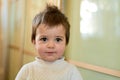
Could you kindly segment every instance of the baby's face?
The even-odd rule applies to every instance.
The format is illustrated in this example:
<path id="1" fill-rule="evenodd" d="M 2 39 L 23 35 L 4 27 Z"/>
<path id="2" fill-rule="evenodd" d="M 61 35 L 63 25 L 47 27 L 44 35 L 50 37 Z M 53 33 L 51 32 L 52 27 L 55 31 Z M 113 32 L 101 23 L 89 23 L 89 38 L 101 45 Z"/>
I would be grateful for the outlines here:
<path id="1" fill-rule="evenodd" d="M 37 28 L 36 33 L 36 37 L 34 43 L 36 49 L 38 53 L 40 58 L 46 61 L 52 62 L 53 61 L 57 60 L 63 56 L 66 45 L 65 30 L 62 25 L 57 25 L 57 28 L 56 26 L 52 28 L 49 28 L 49 26 L 41 25 Z"/>

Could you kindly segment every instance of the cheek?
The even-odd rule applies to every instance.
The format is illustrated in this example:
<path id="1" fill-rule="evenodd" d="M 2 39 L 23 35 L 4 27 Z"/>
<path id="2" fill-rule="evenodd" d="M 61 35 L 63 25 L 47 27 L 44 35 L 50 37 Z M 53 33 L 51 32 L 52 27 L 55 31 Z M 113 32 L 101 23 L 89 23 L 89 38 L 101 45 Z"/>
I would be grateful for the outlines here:
<path id="1" fill-rule="evenodd" d="M 57 51 L 60 53 L 58 54 L 62 54 L 60 55 L 64 54 L 65 48 L 67 46 L 63 45 L 65 46 L 61 46 L 57 48 Z"/>
<path id="2" fill-rule="evenodd" d="M 42 45 L 35 45 L 36 50 L 38 53 L 43 52 L 44 48 L 44 46 Z"/>

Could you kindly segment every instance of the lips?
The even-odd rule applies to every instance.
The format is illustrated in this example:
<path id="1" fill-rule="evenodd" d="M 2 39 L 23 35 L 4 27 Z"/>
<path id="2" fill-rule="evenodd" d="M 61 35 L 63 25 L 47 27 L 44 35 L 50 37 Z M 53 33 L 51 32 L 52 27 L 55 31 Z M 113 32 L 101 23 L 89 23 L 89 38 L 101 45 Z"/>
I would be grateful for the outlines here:
<path id="1" fill-rule="evenodd" d="M 49 51 L 50 52 L 44 52 L 47 54 L 55 54 L 57 52 L 53 52 Z"/>
<path id="2" fill-rule="evenodd" d="M 47 53 L 52 54 L 57 52 L 44 52 Z"/>

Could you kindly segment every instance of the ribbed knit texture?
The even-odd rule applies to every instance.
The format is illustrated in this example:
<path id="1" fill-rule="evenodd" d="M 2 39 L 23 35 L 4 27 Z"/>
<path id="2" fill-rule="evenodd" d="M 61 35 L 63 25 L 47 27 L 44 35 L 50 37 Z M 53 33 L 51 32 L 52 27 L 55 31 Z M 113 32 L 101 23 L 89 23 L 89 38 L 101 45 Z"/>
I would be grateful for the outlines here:
<path id="1" fill-rule="evenodd" d="M 36 58 L 36 60 L 30 63 L 24 65 L 21 69 L 17 75 L 15 80 L 82 80 L 80 73 L 75 66 L 65 61 L 64 62 L 64 58 L 58 60 L 54 62 L 47 62 L 36 57 L 35 60 Z"/>

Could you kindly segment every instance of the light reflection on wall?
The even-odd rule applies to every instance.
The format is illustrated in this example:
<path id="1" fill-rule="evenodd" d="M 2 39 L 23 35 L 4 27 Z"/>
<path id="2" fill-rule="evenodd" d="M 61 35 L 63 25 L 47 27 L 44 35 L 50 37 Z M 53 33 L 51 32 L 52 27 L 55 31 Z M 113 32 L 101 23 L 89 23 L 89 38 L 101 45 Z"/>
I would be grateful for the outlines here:
<path id="1" fill-rule="evenodd" d="M 82 38 L 96 37 L 100 37 L 98 38 L 107 36 L 109 37 L 108 35 L 110 34 L 117 37 L 120 37 L 120 26 L 119 28 L 120 22 L 120 12 L 119 8 L 120 0 L 93 0 L 95 1 L 91 0 L 82 0 L 80 7 L 80 20 L 81 18 L 80 23 L 80 34 Z"/>
<path id="2" fill-rule="evenodd" d="M 82 37 L 84 37 L 93 36 L 96 32 L 97 31 L 95 25 L 94 21 L 93 20 L 93 16 L 94 18 L 93 14 L 96 12 L 97 12 L 98 9 L 96 4 L 92 2 L 86 1 L 88 0 L 83 0 L 80 6 L 80 15 L 81 19 L 80 24 L 80 32 Z"/>

